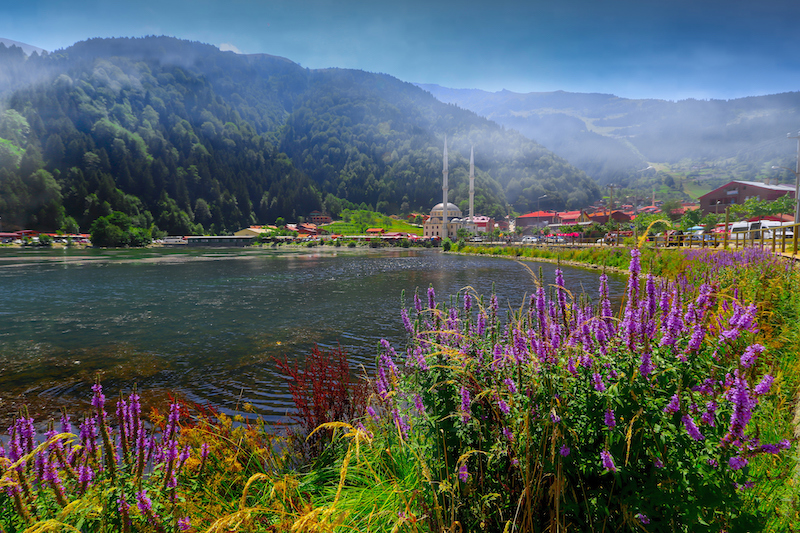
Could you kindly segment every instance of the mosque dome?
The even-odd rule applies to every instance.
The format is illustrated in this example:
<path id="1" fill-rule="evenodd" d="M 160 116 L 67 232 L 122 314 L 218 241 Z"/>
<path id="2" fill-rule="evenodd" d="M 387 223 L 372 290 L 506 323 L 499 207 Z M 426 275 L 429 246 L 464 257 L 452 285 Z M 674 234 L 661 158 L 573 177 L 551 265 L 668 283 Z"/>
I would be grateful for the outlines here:
<path id="1" fill-rule="evenodd" d="M 454 203 L 448 202 L 447 216 L 451 219 L 454 218 L 461 218 L 462 214 L 461 210 Z M 434 206 L 431 210 L 431 217 L 443 217 L 443 203 L 440 202 Z"/>

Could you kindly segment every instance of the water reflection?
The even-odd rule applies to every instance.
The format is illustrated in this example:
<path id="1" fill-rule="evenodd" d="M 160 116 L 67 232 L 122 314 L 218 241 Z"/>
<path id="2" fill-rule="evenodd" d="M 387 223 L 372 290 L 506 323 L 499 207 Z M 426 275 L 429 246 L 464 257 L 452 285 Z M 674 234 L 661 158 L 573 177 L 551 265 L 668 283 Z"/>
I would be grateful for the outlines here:
<path id="1" fill-rule="evenodd" d="M 0 253 L 0 284 L 3 288 L 0 340 L 0 388 L 5 391 L 0 408 L 14 407 L 14 397 L 40 403 L 44 412 L 57 404 L 87 399 L 93 374 L 100 371 L 111 398 L 115 390 L 138 383 L 141 390 L 174 390 L 194 401 L 212 403 L 232 412 L 240 402 L 249 402 L 269 420 L 279 420 L 291 406 L 286 387 L 273 362 L 273 357 L 302 358 L 315 343 L 327 348 L 342 343 L 355 367 L 371 367 L 381 336 L 399 348 L 406 341 L 399 316 L 401 292 L 405 291 L 408 305 L 416 288 L 423 292 L 432 285 L 440 302 L 469 285 L 488 297 L 493 288 L 503 308 L 519 309 L 534 288 L 529 271 L 519 263 L 506 259 L 444 255 L 435 251 L 277 252 L 271 250 L 199 251 L 149 250 Z M 576 294 L 597 295 L 598 272 L 564 267 L 566 284 Z M 555 265 L 528 263 L 537 274 L 540 267 L 546 283 L 553 283 Z M 622 295 L 624 278 L 611 276 L 611 294 Z"/>

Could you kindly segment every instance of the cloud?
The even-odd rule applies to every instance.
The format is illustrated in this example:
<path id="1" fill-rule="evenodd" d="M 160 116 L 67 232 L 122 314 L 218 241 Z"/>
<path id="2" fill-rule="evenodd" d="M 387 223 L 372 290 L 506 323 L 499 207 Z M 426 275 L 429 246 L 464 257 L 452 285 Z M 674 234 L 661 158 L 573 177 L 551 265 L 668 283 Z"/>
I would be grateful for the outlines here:
<path id="1" fill-rule="evenodd" d="M 237 54 L 243 54 L 243 52 L 236 47 L 236 46 L 231 43 L 223 43 L 219 45 L 219 49 L 222 51 L 231 51 Z"/>

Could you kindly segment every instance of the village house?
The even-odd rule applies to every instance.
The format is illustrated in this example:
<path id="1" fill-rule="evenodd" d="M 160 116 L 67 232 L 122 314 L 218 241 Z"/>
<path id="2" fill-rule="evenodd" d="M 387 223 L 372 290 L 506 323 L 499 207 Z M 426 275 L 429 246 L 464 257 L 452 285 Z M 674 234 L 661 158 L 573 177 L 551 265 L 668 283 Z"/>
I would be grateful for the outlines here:
<path id="1" fill-rule="evenodd" d="M 757 198 L 761 200 L 770 202 L 788 194 L 791 198 L 795 198 L 795 189 L 793 185 L 769 185 L 760 182 L 742 181 L 734 180 L 699 197 L 702 214 L 717 213 L 724 213 L 726 208 L 731 205 L 743 205 L 748 198 Z"/>

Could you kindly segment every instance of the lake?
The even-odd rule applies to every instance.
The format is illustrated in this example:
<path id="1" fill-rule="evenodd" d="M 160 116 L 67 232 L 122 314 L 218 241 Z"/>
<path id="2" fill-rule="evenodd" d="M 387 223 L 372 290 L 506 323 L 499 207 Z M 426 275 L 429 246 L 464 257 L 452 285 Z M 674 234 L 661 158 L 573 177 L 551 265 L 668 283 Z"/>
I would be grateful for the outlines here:
<path id="1" fill-rule="evenodd" d="M 49 416 L 61 406 L 74 407 L 90 399 L 93 376 L 99 372 L 108 398 L 135 385 L 157 399 L 173 392 L 192 401 L 212 404 L 231 414 L 247 401 L 268 421 L 279 422 L 293 406 L 284 379 L 277 370 L 273 358 L 302 359 L 316 343 L 322 347 L 334 347 L 339 343 L 348 352 L 352 369 L 362 366 L 371 372 L 380 338 L 387 338 L 400 352 L 406 338 L 400 317 L 402 291 L 410 307 L 416 288 L 422 296 L 430 285 L 441 302 L 469 285 L 488 298 L 494 288 L 502 307 L 519 309 L 535 287 L 527 267 L 509 259 L 452 255 L 433 250 L 310 249 L 306 250 L 238 249 L 38 250 L 0 249 L 0 325 L 0 409 L 3 421 L 22 404 L 29 404 L 38 419 Z M 584 292 L 596 299 L 599 271 L 563 266 L 566 286 L 576 295 Z M 541 266 L 546 284 L 554 282 L 554 264 L 525 262 L 536 274 Z M 624 290 L 625 277 L 610 275 L 610 289 L 618 302 Z"/>

